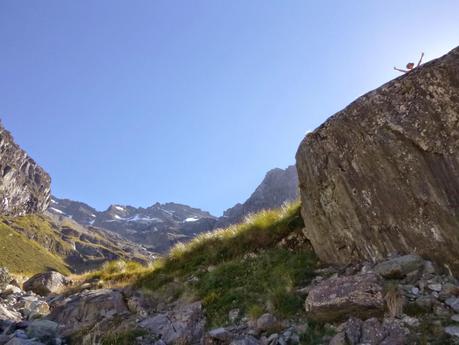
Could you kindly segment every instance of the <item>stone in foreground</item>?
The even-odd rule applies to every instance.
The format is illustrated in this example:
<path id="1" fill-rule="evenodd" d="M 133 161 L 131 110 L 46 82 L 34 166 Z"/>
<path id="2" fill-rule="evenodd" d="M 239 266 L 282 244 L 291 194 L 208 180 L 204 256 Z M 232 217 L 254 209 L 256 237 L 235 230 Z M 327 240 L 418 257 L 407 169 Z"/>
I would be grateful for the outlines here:
<path id="1" fill-rule="evenodd" d="M 405 328 L 404 328 L 400 321 L 395 319 L 385 319 L 381 322 L 375 318 L 371 318 L 364 321 L 354 318 L 350 318 L 343 326 L 343 330 L 334 336 L 329 345 L 403 345 L 407 344 L 407 336 L 410 332 Z"/>
<path id="2" fill-rule="evenodd" d="M 161 313 L 141 321 L 140 326 L 152 333 L 158 336 L 167 344 L 173 344 L 177 343 L 182 344 L 193 344 L 198 343 L 204 334 L 205 319 L 203 312 L 201 302 L 196 302 L 191 304 L 185 305 L 178 308 L 167 313 Z"/>
<path id="3" fill-rule="evenodd" d="M 52 271 L 41 273 L 36 274 L 24 283 L 24 290 L 28 291 L 32 291 L 42 296 L 46 296 L 52 293 L 56 293 L 66 286 L 68 286 L 71 282 L 70 280 L 58 272 Z"/>
<path id="4" fill-rule="evenodd" d="M 120 291 L 108 289 L 102 289 L 98 290 L 93 290 L 85 291 L 81 293 L 73 295 L 53 305 L 53 309 L 48 318 L 59 324 L 59 333 L 64 336 L 69 336 L 83 329 L 89 329 L 98 325 L 100 330 L 103 331 L 102 323 L 108 324 L 116 317 L 121 318 L 129 313 L 122 294 Z"/>
<path id="5" fill-rule="evenodd" d="M 330 278 L 322 282 L 311 290 L 305 302 L 305 308 L 310 318 L 317 321 L 328 322 L 339 320 L 352 316 L 363 318 L 382 315 L 384 310 L 383 287 L 379 276 L 373 273 L 366 273 L 349 276 Z"/>
<path id="6" fill-rule="evenodd" d="M 382 276 L 382 277 L 392 279 L 399 279 L 404 278 L 407 274 L 422 268 L 424 264 L 424 260 L 420 257 L 416 255 L 404 255 L 406 256 L 397 257 L 384 261 L 378 264 L 374 267 L 374 271 Z"/>
<path id="7" fill-rule="evenodd" d="M 413 252 L 449 266 L 454 273 L 459 272 L 459 128 L 459 47 L 439 59 L 433 60 L 361 97 L 333 116 L 303 140 L 296 155 L 302 205 L 302 216 L 306 221 L 306 234 L 319 257 L 324 262 L 341 264 L 369 260 L 380 260 L 392 253 L 408 254 Z"/>

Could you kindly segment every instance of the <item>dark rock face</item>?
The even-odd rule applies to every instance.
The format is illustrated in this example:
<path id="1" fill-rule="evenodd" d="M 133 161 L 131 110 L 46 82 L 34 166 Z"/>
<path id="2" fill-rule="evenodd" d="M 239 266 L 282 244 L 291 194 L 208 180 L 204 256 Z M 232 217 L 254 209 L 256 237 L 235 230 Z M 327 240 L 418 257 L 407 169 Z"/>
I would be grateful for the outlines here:
<path id="1" fill-rule="evenodd" d="M 46 211 L 50 198 L 50 177 L 46 172 L 15 143 L 11 135 L 0 123 L 0 215 L 10 215 L 14 216 Z"/>
<path id="2" fill-rule="evenodd" d="M 307 235 L 320 259 L 332 263 L 347 263 L 365 259 L 375 260 L 394 252 L 413 253 L 429 257 L 449 266 L 455 272 L 459 272 L 459 47 L 437 60 L 429 62 L 359 98 L 342 111 L 336 114 L 303 140 L 296 155 L 302 202 L 302 215 L 305 220 Z"/>
<path id="3" fill-rule="evenodd" d="M 298 176 L 295 166 L 292 165 L 285 169 L 276 168 L 269 171 L 266 175 L 262 182 L 248 199 L 242 204 L 237 204 L 224 212 L 223 216 L 219 218 L 216 227 L 223 227 L 240 222 L 249 214 L 257 212 L 266 209 L 273 209 L 282 206 L 285 202 L 295 200 L 299 196 L 298 181 Z"/>

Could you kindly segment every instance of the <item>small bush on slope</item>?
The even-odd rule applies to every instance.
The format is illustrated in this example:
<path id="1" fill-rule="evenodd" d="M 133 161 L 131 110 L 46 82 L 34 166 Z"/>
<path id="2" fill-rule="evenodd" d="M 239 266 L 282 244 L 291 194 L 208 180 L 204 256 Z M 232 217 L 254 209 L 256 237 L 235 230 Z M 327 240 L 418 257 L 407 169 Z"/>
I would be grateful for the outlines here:
<path id="1" fill-rule="evenodd" d="M 187 244 L 180 244 L 173 248 L 169 256 L 158 260 L 148 267 L 135 266 L 130 268 L 123 266 L 118 270 L 115 264 L 108 264 L 104 270 L 91 273 L 87 278 L 96 277 L 109 282 L 132 283 L 136 286 L 150 291 L 160 300 L 170 301 L 188 295 L 202 300 L 211 326 L 221 325 L 227 322 L 228 311 L 237 307 L 244 313 L 261 313 L 268 310 L 282 317 L 292 316 L 303 310 L 302 301 L 295 293 L 295 288 L 308 283 L 317 262 L 312 250 L 307 246 L 291 250 L 278 246 L 279 242 L 291 234 L 300 233 L 303 225 L 299 212 L 299 203 L 294 203 L 277 210 L 263 211 L 248 218 L 246 222 L 223 229 L 200 235 Z"/>

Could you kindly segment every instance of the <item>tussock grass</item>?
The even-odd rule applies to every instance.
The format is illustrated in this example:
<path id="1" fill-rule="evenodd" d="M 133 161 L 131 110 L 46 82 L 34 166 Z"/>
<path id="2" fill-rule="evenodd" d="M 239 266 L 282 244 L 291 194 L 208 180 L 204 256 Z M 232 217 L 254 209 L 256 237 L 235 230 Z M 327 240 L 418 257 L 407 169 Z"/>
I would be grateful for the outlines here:
<path id="1" fill-rule="evenodd" d="M 169 302 L 179 298 L 199 299 L 203 301 L 210 326 L 224 325 L 228 320 L 228 313 L 231 309 L 238 308 L 242 314 L 255 317 L 267 311 L 282 317 L 293 316 L 303 311 L 303 300 L 295 292 L 297 287 L 308 283 L 312 277 L 317 261 L 310 247 L 286 248 L 279 245 L 280 241 L 290 235 L 300 234 L 304 224 L 299 213 L 300 208 L 299 201 L 275 210 L 263 211 L 248 217 L 243 223 L 199 235 L 188 243 L 176 245 L 166 257 L 157 260 L 147 267 L 136 264 L 113 262 L 105 265 L 101 270 L 87 274 L 85 279 L 98 278 L 109 284 L 130 284 L 151 292 L 151 296 L 159 301 Z"/>

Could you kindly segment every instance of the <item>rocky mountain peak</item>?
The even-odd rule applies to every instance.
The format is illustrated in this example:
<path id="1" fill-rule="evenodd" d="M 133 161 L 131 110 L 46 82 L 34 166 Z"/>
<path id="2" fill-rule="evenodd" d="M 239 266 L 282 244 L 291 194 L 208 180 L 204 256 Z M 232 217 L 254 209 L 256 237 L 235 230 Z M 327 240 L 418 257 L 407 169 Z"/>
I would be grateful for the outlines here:
<path id="1" fill-rule="evenodd" d="M 50 200 L 50 184 L 51 180 L 48 174 L 23 150 L 15 143 L 13 137 L 0 122 L 0 193 L 1 197 L 0 204 L 0 215 L 20 215 L 44 212 L 48 207 Z"/>
<path id="2" fill-rule="evenodd" d="M 257 212 L 264 209 L 271 209 L 280 207 L 283 203 L 297 199 L 299 194 L 298 185 L 298 177 L 296 168 L 293 164 L 285 169 L 275 168 L 267 172 L 264 179 L 248 199 L 243 203 L 237 203 L 234 207 L 227 209 L 219 220 L 217 226 L 222 227 L 242 221 L 244 217 L 251 213 Z"/>

